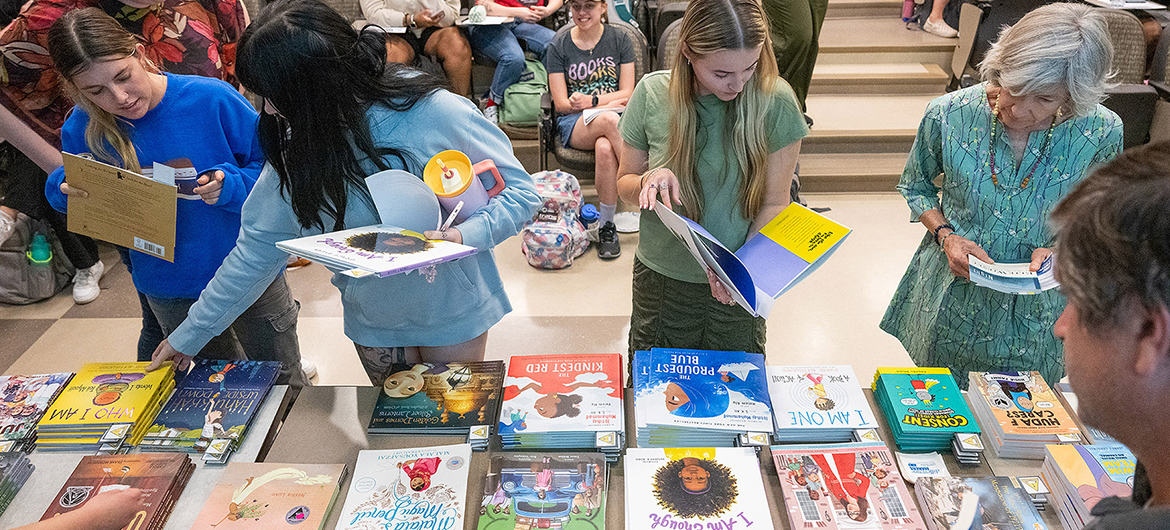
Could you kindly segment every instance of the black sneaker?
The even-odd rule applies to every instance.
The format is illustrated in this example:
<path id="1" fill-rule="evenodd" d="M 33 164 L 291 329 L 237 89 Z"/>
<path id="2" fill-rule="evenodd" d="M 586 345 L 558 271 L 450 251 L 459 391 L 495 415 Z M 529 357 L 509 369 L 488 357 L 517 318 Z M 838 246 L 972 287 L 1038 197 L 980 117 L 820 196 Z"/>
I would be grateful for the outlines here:
<path id="1" fill-rule="evenodd" d="M 621 253 L 620 244 L 616 227 L 612 221 L 606 223 L 599 228 L 599 240 L 597 246 L 598 256 L 603 259 L 613 259 L 619 257 Z"/>

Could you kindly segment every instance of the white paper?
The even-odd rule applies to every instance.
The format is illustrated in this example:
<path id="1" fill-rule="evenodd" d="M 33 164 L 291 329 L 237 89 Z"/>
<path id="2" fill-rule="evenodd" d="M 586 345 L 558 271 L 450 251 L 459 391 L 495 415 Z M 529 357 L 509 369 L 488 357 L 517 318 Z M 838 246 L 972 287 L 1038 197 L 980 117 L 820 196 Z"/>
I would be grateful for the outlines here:
<path id="1" fill-rule="evenodd" d="M 483 22 L 472 22 L 467 18 L 460 20 L 457 25 L 464 26 L 476 26 L 499 25 L 507 22 L 513 17 L 499 16 L 485 16 Z"/>
<path id="2" fill-rule="evenodd" d="M 603 112 L 615 112 L 620 116 L 625 109 L 625 105 L 620 107 L 600 108 L 587 109 L 582 113 L 583 119 L 583 123 L 587 125 Z"/>
<path id="3" fill-rule="evenodd" d="M 968 254 L 969 266 L 969 274 L 972 282 L 984 287 L 1009 294 L 1036 294 L 1050 289 L 1059 286 L 1054 275 L 1054 256 L 1049 256 L 1035 272 L 1029 271 L 1030 263 L 988 263 Z"/>
<path id="4" fill-rule="evenodd" d="M 898 463 L 899 470 L 903 478 L 912 485 L 919 477 L 936 478 L 945 478 L 951 476 L 940 454 L 936 452 L 916 454 L 904 453 L 895 451 L 894 454 Z"/>
<path id="5" fill-rule="evenodd" d="M 176 170 L 169 166 L 156 162 L 153 165 L 152 172 L 149 176 L 154 180 L 158 182 L 172 186 L 175 186 L 175 182 Z"/>

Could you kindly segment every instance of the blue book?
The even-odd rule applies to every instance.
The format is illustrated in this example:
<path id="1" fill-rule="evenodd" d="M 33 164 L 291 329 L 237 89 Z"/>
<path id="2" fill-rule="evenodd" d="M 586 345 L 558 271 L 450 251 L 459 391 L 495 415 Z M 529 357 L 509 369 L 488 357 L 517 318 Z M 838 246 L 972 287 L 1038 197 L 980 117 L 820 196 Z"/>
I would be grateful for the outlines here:
<path id="1" fill-rule="evenodd" d="M 771 403 L 768 395 L 764 359 L 763 355 L 754 353 L 654 348 L 649 355 L 636 355 L 635 371 L 647 374 L 636 378 L 635 396 L 639 425 L 736 431 L 773 432 Z"/>

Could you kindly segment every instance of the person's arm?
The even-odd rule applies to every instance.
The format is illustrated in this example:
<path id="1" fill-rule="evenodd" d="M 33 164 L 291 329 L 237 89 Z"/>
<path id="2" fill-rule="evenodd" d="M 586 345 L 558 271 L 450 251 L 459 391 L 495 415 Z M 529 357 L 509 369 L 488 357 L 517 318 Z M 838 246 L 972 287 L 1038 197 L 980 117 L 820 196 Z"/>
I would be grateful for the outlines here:
<path id="1" fill-rule="evenodd" d="M 406 9 L 391 0 L 360 0 L 360 5 L 363 15 L 368 23 L 388 28 L 395 27 L 406 27 L 407 25 L 405 18 L 408 13 Z"/>
<path id="2" fill-rule="evenodd" d="M 524 22 L 533 23 L 540 21 L 539 15 L 534 11 L 522 6 L 510 6 L 490 0 L 482 0 L 478 5 L 484 5 L 487 16 L 492 16 L 513 17 Z"/>
<path id="3" fill-rule="evenodd" d="M 563 0 L 547 0 L 544 5 L 533 7 L 532 9 L 541 20 L 557 12 L 563 4 Z"/>
<path id="4" fill-rule="evenodd" d="M 206 202 L 228 211 L 239 213 L 246 198 L 253 188 L 265 161 L 257 133 L 258 115 L 250 103 L 237 92 L 225 90 L 227 95 L 220 103 L 219 120 L 229 147 L 235 159 L 207 168 L 197 168 L 201 173 L 195 193 L 201 195 Z"/>
<path id="5" fill-rule="evenodd" d="M 74 530 L 78 528 L 84 528 L 88 530 L 118 530 L 127 526 L 138 512 L 143 510 L 143 491 L 136 488 L 100 492 L 79 508 L 36 523 L 17 528 L 13 530 Z"/>
<path id="6" fill-rule="evenodd" d="M 762 228 L 788 206 L 791 201 L 791 186 L 802 141 L 798 140 L 770 154 L 767 159 L 767 178 L 764 202 L 759 212 L 753 221 L 749 231 L 749 238 Z"/>
<path id="7" fill-rule="evenodd" d="M 599 100 L 598 107 L 618 107 L 626 105 L 633 92 L 635 68 L 633 62 L 620 64 L 619 75 L 619 87 L 617 91 L 599 95 L 598 100 Z"/>
<path id="8" fill-rule="evenodd" d="M 556 112 L 561 115 L 571 114 L 580 110 L 574 109 L 569 97 L 565 75 L 560 72 L 556 73 L 549 73 L 549 92 L 552 99 Z"/>
<path id="9" fill-rule="evenodd" d="M 4 106 L 0 105 L 0 128 L 3 132 L 3 139 L 9 142 L 42 169 L 47 172 L 51 172 L 63 163 L 60 151 L 46 141 Z"/>

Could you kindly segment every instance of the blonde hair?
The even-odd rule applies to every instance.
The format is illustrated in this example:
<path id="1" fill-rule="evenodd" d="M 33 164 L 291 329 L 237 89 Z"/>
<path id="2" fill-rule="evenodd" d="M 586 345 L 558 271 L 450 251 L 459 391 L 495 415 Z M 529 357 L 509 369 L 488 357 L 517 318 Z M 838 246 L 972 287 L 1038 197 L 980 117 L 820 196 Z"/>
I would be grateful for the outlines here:
<path id="1" fill-rule="evenodd" d="M 743 173 L 739 191 L 739 200 L 744 218 L 753 219 L 765 203 L 769 124 L 763 119 L 769 112 L 779 75 L 769 33 L 769 23 L 759 0 L 701 0 L 690 2 L 681 23 L 679 52 L 671 75 L 668 99 L 675 110 L 671 115 L 666 159 L 654 164 L 669 167 L 679 179 L 682 202 L 690 218 L 701 220 L 703 215 L 702 186 L 696 173 L 695 146 L 699 124 L 695 104 L 698 86 L 692 66 L 683 54 L 684 48 L 700 57 L 724 50 L 761 49 L 757 69 L 740 94 L 729 104 L 727 128 L 724 135 Z"/>
<path id="2" fill-rule="evenodd" d="M 114 165 L 121 161 L 121 166 L 137 173 L 141 168 L 133 143 L 120 122 L 120 118 L 104 110 L 94 103 L 72 83 L 72 78 L 97 63 L 138 56 L 138 38 L 121 26 L 118 22 L 98 8 L 88 8 L 69 12 L 57 20 L 50 29 L 47 40 L 50 54 L 61 80 L 63 92 L 88 114 L 89 120 L 85 133 L 86 144 L 97 159 Z M 147 70 L 156 73 L 160 70 L 145 58 Z"/>

